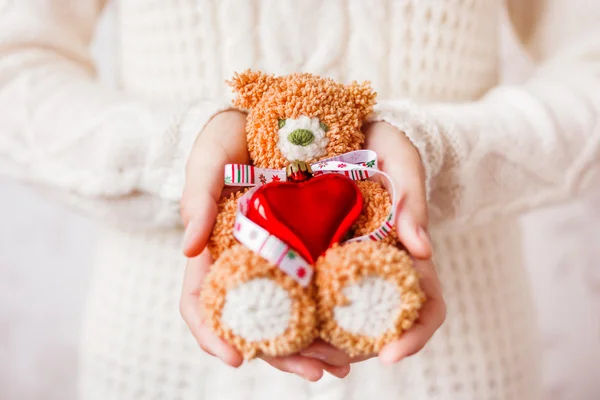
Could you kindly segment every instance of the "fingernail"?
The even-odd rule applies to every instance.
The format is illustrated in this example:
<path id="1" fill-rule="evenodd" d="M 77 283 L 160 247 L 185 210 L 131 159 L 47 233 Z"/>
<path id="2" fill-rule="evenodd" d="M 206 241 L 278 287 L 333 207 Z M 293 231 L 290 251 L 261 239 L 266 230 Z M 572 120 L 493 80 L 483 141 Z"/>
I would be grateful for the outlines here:
<path id="1" fill-rule="evenodd" d="M 346 376 L 350 373 L 351 369 L 351 366 L 349 365 L 342 367 L 340 373 L 343 376 L 339 377 L 342 378 Z"/>
<path id="2" fill-rule="evenodd" d="M 350 365 L 344 365 L 346 366 L 334 367 L 330 367 L 330 371 L 328 371 L 330 374 L 340 379 L 344 378 L 350 373 L 351 367 Z"/>
<path id="3" fill-rule="evenodd" d="M 310 381 L 315 382 L 321 379 L 323 375 L 323 371 L 315 371 L 310 369 L 306 370 L 301 366 L 296 366 L 292 367 L 292 372 L 297 375 L 301 377 Z"/>
<path id="4" fill-rule="evenodd" d="M 418 237 L 421 239 L 426 246 L 431 247 L 431 242 L 430 237 L 426 229 L 420 226 L 419 226 L 417 230 Z"/>
<path id="5" fill-rule="evenodd" d="M 326 361 L 327 359 L 327 355 L 325 354 L 320 353 L 316 352 L 301 352 L 300 354 L 303 356 L 316 359 L 323 361 Z"/>
<path id="6" fill-rule="evenodd" d="M 182 247 L 183 251 L 184 251 L 190 247 L 192 243 L 193 235 L 194 237 L 195 225 L 196 225 L 194 220 L 191 220 L 188 224 L 185 230 L 184 235 Z"/>
<path id="7" fill-rule="evenodd" d="M 392 365 L 396 363 L 402 359 L 403 358 L 396 355 L 397 356 L 392 356 L 380 355 L 380 361 L 385 365 Z"/>
<path id="8" fill-rule="evenodd" d="M 402 344 L 398 342 L 388 344 L 380 353 L 379 356 L 380 361 L 385 365 L 392 365 L 398 362 L 403 359 L 403 348 Z"/>
<path id="9" fill-rule="evenodd" d="M 233 354 L 225 348 L 220 346 L 215 349 L 216 357 L 220 359 L 224 364 L 230 367 L 235 369 L 239 367 L 243 361 L 238 358 Z"/>
<path id="10" fill-rule="evenodd" d="M 323 376 L 323 372 L 322 370 L 319 372 L 308 374 L 304 377 L 308 380 L 312 382 L 316 382 L 320 380 Z"/>

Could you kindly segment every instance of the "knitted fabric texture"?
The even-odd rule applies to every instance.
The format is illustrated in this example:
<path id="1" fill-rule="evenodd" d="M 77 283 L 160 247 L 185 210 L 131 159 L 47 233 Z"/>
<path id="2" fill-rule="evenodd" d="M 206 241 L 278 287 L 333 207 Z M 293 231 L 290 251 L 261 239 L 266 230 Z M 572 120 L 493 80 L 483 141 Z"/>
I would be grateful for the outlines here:
<path id="1" fill-rule="evenodd" d="M 0 172 L 55 190 L 65 201 L 102 222 L 83 328 L 81 385 L 82 399 L 219 399 L 360 400 L 371 398 L 514 400 L 539 398 L 537 339 L 527 275 L 521 263 L 520 230 L 515 218 L 521 212 L 566 199 L 585 189 L 599 169 L 600 131 L 596 128 L 600 99 L 597 31 L 600 24 L 600 3 L 579 0 L 327 1 L 114 0 L 117 22 L 119 91 L 98 84 L 88 46 L 106 1 L 88 0 L 45 1 L 0 1 L 0 128 Z M 230 104 L 229 89 L 222 82 L 244 68 L 260 69 L 278 75 L 306 70 L 342 82 L 370 80 L 379 97 L 373 119 L 385 119 L 407 134 L 419 149 L 427 170 L 432 219 L 431 234 L 448 310 L 447 320 L 422 352 L 386 369 L 376 360 L 353 364 L 351 374 L 342 381 L 327 375 L 315 385 L 256 360 L 235 371 L 200 350 L 177 312 L 184 268 L 178 212 L 187 155 L 198 133 L 214 113 Z M 502 16 L 507 8 L 516 25 L 519 40 L 538 65 L 530 79 L 516 86 L 499 85 Z"/>

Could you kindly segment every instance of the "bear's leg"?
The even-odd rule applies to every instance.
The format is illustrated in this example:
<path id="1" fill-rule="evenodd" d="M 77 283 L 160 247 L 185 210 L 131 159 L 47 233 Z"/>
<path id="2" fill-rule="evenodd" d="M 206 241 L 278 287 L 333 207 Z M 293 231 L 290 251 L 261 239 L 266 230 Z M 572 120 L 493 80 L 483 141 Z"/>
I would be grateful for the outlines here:
<path id="1" fill-rule="evenodd" d="M 381 242 L 366 241 L 350 243 L 330 249 L 316 263 L 317 304 L 321 338 L 353 356 L 362 356 L 378 353 L 384 345 L 398 338 L 406 330 L 410 328 L 418 317 L 418 311 L 425 299 L 419 285 L 419 278 L 408 255 L 393 245 Z"/>
<path id="2" fill-rule="evenodd" d="M 319 333 L 316 327 L 316 307 L 313 298 L 314 287 L 304 288 L 277 267 L 242 245 L 238 244 L 223 252 L 211 268 L 204 280 L 200 298 L 203 315 L 208 323 L 218 335 L 238 349 L 247 360 L 260 355 L 273 356 L 281 356 L 295 353 L 309 345 Z"/>

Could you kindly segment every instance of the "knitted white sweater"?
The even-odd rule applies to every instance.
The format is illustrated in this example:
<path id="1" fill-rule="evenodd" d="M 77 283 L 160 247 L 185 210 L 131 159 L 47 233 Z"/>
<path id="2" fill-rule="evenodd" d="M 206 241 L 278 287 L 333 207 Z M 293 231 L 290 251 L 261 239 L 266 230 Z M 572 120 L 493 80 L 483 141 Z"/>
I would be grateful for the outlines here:
<path id="1" fill-rule="evenodd" d="M 59 191 L 69 202 L 105 222 L 91 284 L 82 353 L 82 394 L 84 399 L 481 399 L 535 399 L 538 395 L 537 339 L 527 280 L 520 259 L 520 234 L 515 216 L 535 206 L 567 198 L 586 185 L 600 160 L 600 130 L 597 124 L 600 107 L 600 3 L 594 10 L 578 7 L 576 0 L 511 0 L 510 11 L 523 42 L 538 63 L 535 75 L 523 85 L 498 87 L 499 17 L 505 6 L 503 0 L 117 0 L 120 91 L 114 91 L 97 83 L 88 47 L 103 6 L 99 0 L 3 0 L 0 9 L 0 171 Z M 374 360 L 357 365 L 344 381 L 327 376 L 315 385 L 276 371 L 257 360 L 235 371 L 201 353 L 178 315 L 178 298 L 182 277 L 178 200 L 183 186 L 183 168 L 191 144 L 209 118 L 228 102 L 228 90 L 222 82 L 234 72 L 252 67 L 279 74 L 305 70 L 344 81 L 371 79 L 381 101 L 374 118 L 384 119 L 402 129 L 419 149 L 427 169 L 436 260 L 448 305 L 448 320 L 422 353 L 386 369 Z"/>

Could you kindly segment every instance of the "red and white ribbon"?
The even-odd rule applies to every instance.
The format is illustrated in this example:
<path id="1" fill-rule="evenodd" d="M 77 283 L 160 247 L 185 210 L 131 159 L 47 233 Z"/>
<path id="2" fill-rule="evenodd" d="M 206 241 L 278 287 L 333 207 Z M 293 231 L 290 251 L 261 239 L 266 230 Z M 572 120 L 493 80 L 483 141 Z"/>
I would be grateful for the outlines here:
<path id="1" fill-rule="evenodd" d="M 250 199 L 257 188 L 270 182 L 285 181 L 287 177 L 285 170 L 264 169 L 247 165 L 235 164 L 227 164 L 225 168 L 225 185 L 230 186 L 255 186 L 239 199 L 234 231 L 234 237 L 243 244 L 267 260 L 273 263 L 303 286 L 307 286 L 310 282 L 314 271 L 312 266 L 284 242 L 246 217 Z M 381 182 L 392 196 L 392 209 L 383 224 L 377 229 L 369 234 L 347 240 L 346 242 L 370 240 L 378 241 L 387 237 L 394 227 L 397 202 L 395 189 L 391 178 L 377 168 L 377 154 L 370 150 L 358 150 L 312 164 L 311 168 L 314 176 L 330 173 L 342 174 L 353 180 L 360 180 L 369 179 Z"/>

